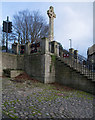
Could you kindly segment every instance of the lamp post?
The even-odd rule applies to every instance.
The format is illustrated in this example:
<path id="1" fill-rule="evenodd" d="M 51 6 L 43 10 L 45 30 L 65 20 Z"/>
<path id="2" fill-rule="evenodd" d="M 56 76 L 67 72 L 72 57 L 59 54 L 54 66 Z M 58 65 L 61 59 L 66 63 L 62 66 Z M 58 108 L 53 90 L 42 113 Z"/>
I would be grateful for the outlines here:
<path id="1" fill-rule="evenodd" d="M 7 25 L 7 29 L 6 36 L 6 53 L 8 50 L 8 27 L 9 17 L 7 15 L 7 22 L 6 20 Z"/>
<path id="2" fill-rule="evenodd" d="M 6 53 L 8 50 L 8 33 L 11 33 L 12 31 L 12 22 L 9 21 L 9 17 L 7 15 L 7 20 L 5 21 L 3 21 L 3 32 L 7 33 L 6 34 Z"/>
<path id="3" fill-rule="evenodd" d="M 72 48 L 72 39 L 69 39 L 70 43 L 70 48 Z"/>

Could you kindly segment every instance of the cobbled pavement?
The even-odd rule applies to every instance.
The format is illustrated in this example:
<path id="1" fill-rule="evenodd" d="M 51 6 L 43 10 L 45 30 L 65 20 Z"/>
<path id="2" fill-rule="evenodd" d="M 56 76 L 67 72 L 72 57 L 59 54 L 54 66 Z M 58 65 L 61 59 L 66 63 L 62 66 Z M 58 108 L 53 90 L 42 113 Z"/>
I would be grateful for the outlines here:
<path id="1" fill-rule="evenodd" d="M 26 81 L 22 83 L 11 81 L 10 78 L 2 78 L 2 120 L 7 120 L 7 118 L 17 119 L 24 120 L 31 119 L 38 120 L 43 118 L 46 119 L 46 118 L 50 119 L 54 119 L 56 120 L 58 118 L 61 120 L 61 119 L 74 118 L 87 118 L 92 119 L 94 116 L 94 111 L 93 113 L 94 107 L 94 106 L 93 102 L 95 98 L 95 96 L 85 92 L 73 89 L 74 90 L 57 89 L 55 85 L 51 84 L 45 84 L 38 82 L 34 82 L 31 80 L 26 80 Z M 62 89 L 62 86 L 61 87 Z M 63 87 L 64 89 L 64 86 Z"/>

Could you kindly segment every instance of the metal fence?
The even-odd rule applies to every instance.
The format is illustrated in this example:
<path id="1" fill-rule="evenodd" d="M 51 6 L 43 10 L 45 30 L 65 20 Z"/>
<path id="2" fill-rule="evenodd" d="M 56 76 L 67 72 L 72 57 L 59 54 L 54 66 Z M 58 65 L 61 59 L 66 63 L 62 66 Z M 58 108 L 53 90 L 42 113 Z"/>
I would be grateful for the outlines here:
<path id="1" fill-rule="evenodd" d="M 89 79 L 95 80 L 95 63 L 92 63 L 92 62 L 88 60 L 84 57 L 83 56 L 78 54 L 76 57 L 74 54 L 69 53 L 69 57 L 61 57 L 61 58 L 64 62 L 65 63 L 70 66 L 70 67 L 74 69 L 78 72 L 80 72 L 80 74 L 82 74 L 88 78 Z"/>

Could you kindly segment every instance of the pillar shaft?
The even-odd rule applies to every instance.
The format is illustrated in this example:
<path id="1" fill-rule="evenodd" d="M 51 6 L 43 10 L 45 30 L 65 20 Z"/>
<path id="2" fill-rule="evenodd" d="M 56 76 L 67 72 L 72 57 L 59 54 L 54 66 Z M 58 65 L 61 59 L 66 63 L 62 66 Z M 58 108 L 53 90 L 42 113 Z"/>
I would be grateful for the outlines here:
<path id="1" fill-rule="evenodd" d="M 53 41 L 54 39 L 54 18 L 56 18 L 56 16 L 54 12 L 54 9 L 51 5 L 49 9 L 47 12 L 49 19 L 49 41 Z"/>

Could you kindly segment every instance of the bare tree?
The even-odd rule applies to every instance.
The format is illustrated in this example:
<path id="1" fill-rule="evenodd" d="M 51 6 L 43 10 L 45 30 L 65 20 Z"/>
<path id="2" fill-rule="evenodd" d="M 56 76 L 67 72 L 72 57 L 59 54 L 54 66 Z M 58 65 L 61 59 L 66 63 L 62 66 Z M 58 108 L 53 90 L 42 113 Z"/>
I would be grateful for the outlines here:
<path id="1" fill-rule="evenodd" d="M 48 30 L 49 28 L 47 23 L 46 22 L 44 17 L 37 11 L 30 12 L 29 10 L 23 10 L 25 11 L 21 11 L 14 15 L 13 18 L 13 22 L 14 32 L 16 37 L 18 41 L 18 42 L 25 43 L 29 41 L 31 42 L 38 41 L 43 37 L 47 37 L 48 35 Z"/>

